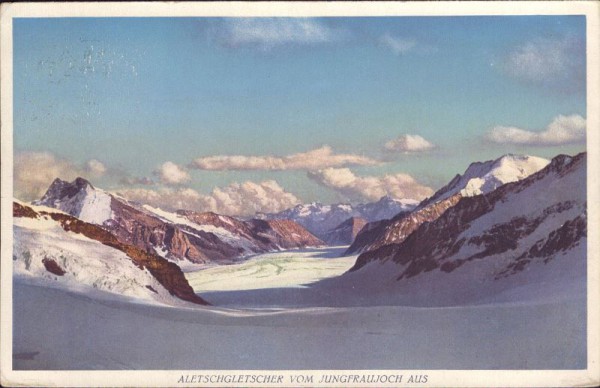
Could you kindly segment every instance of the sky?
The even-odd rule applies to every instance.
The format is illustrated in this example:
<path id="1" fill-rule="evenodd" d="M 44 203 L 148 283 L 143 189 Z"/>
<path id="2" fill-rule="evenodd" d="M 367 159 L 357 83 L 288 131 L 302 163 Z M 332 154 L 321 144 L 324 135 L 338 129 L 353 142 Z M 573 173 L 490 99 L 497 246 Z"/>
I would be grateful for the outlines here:
<path id="1" fill-rule="evenodd" d="M 276 212 L 300 203 L 372 202 L 386 194 L 399 199 L 424 199 L 466 169 L 471 162 L 495 159 L 506 153 L 526 154 L 550 158 L 561 153 L 574 154 L 585 150 L 586 120 L 585 16 L 303 18 L 30 18 L 13 20 L 15 196 L 23 200 L 39 199 L 56 176 L 69 181 L 80 175 L 102 189 L 167 209 L 181 208 L 247 216 L 257 211 Z"/>

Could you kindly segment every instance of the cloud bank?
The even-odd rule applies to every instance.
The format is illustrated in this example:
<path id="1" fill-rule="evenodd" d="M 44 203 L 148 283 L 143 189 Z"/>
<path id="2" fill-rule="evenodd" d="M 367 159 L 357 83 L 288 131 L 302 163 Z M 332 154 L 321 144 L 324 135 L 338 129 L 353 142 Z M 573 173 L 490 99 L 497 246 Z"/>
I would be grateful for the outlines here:
<path id="1" fill-rule="evenodd" d="M 514 127 L 497 126 L 490 130 L 487 135 L 487 139 L 495 143 L 540 146 L 549 146 L 567 144 L 580 143 L 585 142 L 586 136 L 586 119 L 579 115 L 573 115 L 567 116 L 559 115 L 547 126 L 545 130 L 536 132 Z"/>
<path id="2" fill-rule="evenodd" d="M 428 151 L 436 147 L 431 143 L 419 135 L 414 135 L 406 134 L 398 137 L 385 143 L 384 148 L 386 151 L 393 152 L 414 153 Z"/>
<path id="3" fill-rule="evenodd" d="M 353 165 L 362 165 L 364 166 L 380 164 L 380 162 L 370 158 L 363 156 L 351 154 L 335 154 L 329 146 L 324 146 L 317 149 L 302 153 L 293 154 L 288 156 L 246 156 L 238 155 L 232 156 L 222 155 L 197 158 L 188 167 L 203 170 L 223 171 L 230 170 L 317 170 L 330 167 L 339 167 Z"/>
<path id="4" fill-rule="evenodd" d="M 202 194 L 190 188 L 161 188 L 156 190 L 143 188 L 123 189 L 116 191 L 119 195 L 130 200 L 147 203 L 153 206 L 169 210 L 184 209 L 203 211 L 211 211 L 216 213 L 237 216 L 245 216 L 252 215 L 257 212 L 278 212 L 297 205 L 300 201 L 294 194 L 285 191 L 275 180 L 268 180 L 258 183 L 248 181 L 241 183 L 234 183 L 225 187 L 215 189 L 208 195 Z"/>
<path id="5" fill-rule="evenodd" d="M 399 199 L 410 199 L 421 200 L 433 194 L 432 189 L 417 182 L 414 178 L 407 174 L 403 174 L 385 175 L 380 177 L 372 176 L 361 177 L 357 176 L 348 168 L 329 168 L 318 171 L 308 172 L 309 178 L 322 185 L 336 191 L 349 198 L 362 200 L 375 201 L 386 195 Z"/>
<path id="6" fill-rule="evenodd" d="M 50 152 L 27 152 L 19 152 L 14 157 L 14 196 L 21 200 L 28 201 L 41 198 L 55 178 L 59 178 L 70 181 L 79 176 L 87 176 L 98 177 L 104 175 L 108 169 L 98 160 L 92 159 L 80 166 L 66 159 L 58 157 Z"/>

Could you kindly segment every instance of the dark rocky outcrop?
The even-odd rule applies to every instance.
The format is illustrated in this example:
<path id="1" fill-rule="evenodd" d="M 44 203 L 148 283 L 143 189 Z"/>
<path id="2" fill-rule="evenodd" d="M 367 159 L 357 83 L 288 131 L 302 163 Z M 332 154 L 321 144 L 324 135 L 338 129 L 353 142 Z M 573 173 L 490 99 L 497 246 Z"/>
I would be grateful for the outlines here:
<path id="1" fill-rule="evenodd" d="M 42 261 L 43 264 L 47 271 L 54 274 L 60 276 L 62 276 L 67 272 L 61 268 L 56 262 L 55 260 L 51 258 L 45 257 Z"/>

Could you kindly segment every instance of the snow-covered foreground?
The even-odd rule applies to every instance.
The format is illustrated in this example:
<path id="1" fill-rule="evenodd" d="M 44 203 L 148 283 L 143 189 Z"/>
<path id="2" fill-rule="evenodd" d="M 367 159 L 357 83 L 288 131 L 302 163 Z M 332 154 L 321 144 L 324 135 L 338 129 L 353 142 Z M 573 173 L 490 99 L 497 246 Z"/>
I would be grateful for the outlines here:
<path id="1" fill-rule="evenodd" d="M 583 300 L 529 305 L 506 304 L 449 308 L 374 307 L 293 309 L 281 311 L 226 310 L 213 308 L 186 309 L 128 303 L 124 301 L 91 298 L 64 290 L 36 286 L 17 280 L 14 285 L 13 363 L 16 370 L 45 369 L 51 370 L 78 369 L 399 369 L 567 369 L 585 368 L 586 363 L 585 307 Z"/>
<path id="2" fill-rule="evenodd" d="M 356 260 L 356 256 L 338 257 L 348 247 L 339 247 L 337 248 L 330 248 L 295 250 L 262 254 L 238 264 L 213 267 L 199 271 L 186 273 L 186 277 L 196 293 L 215 291 L 250 290 L 272 288 L 302 287 L 306 284 L 341 275 L 352 267 Z"/>
<path id="3" fill-rule="evenodd" d="M 385 291 L 352 287 L 354 274 L 340 275 L 354 263 L 355 257 L 336 258 L 343 247 L 264 254 L 239 264 L 210 268 L 186 275 L 197 292 L 218 307 L 174 306 L 132 302 L 126 297 L 96 289 L 92 293 L 48 286 L 52 279 L 14 276 L 13 366 L 16 370 L 155 369 L 471 369 L 578 369 L 586 366 L 586 316 L 585 293 L 580 290 L 564 293 L 558 298 L 554 288 L 563 288 L 564 283 L 552 278 L 540 279 L 551 297 L 541 297 L 522 290 L 512 296 L 456 307 L 409 307 L 402 288 L 394 290 L 397 298 L 390 298 L 389 284 L 380 284 Z M 582 272 L 576 266 L 560 267 L 562 273 L 570 276 Z M 382 267 L 377 272 L 378 276 L 386 269 Z M 501 291 L 492 289 L 490 294 Z"/>

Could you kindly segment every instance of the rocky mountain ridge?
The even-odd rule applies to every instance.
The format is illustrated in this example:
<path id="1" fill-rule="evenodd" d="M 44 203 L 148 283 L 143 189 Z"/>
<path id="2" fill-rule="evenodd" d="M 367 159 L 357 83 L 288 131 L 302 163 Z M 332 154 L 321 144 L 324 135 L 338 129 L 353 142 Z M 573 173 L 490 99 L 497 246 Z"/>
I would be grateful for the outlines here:
<path id="1" fill-rule="evenodd" d="M 397 280 L 409 279 L 434 270 L 450 273 L 472 262 L 496 260 L 493 277 L 497 279 L 525 270 L 532 262 L 547 262 L 567 252 L 585 241 L 587 231 L 586 192 L 585 187 L 586 175 L 586 153 L 572 157 L 561 155 L 556 157 L 542 170 L 522 180 L 509 183 L 488 193 L 469 197 L 461 197 L 455 204 L 434 220 L 420 224 L 411 234 L 401 241 L 383 245 L 361 254 L 351 271 L 359 271 L 373 261 L 383 262 L 390 261 L 398 265 Z"/>
<path id="2" fill-rule="evenodd" d="M 345 254 L 353 254 L 371 251 L 392 243 L 400 243 L 422 224 L 426 222 L 432 222 L 457 203 L 461 198 L 490 192 L 504 184 L 520 180 L 538 171 L 547 165 L 550 161 L 537 157 L 507 154 L 495 160 L 472 163 L 462 175 L 457 175 L 450 183 L 439 190 L 431 197 L 424 200 L 410 212 L 401 213 L 391 219 L 367 224 L 357 236 Z"/>
<path id="3" fill-rule="evenodd" d="M 124 199 L 96 188 L 83 178 L 78 178 L 70 183 L 57 178 L 51 185 L 41 200 L 33 203 L 40 205 L 58 209 L 83 220 L 100 226 L 114 235 L 123 243 L 135 246 L 149 253 L 156 253 L 170 260 L 178 262 L 183 261 L 197 264 L 210 263 L 228 263 L 248 255 L 284 249 L 323 245 L 325 244 L 300 226 L 290 222 L 284 223 L 256 220 L 244 221 L 211 213 L 201 213 L 189 211 L 169 212 L 146 205 L 131 203 Z"/>

